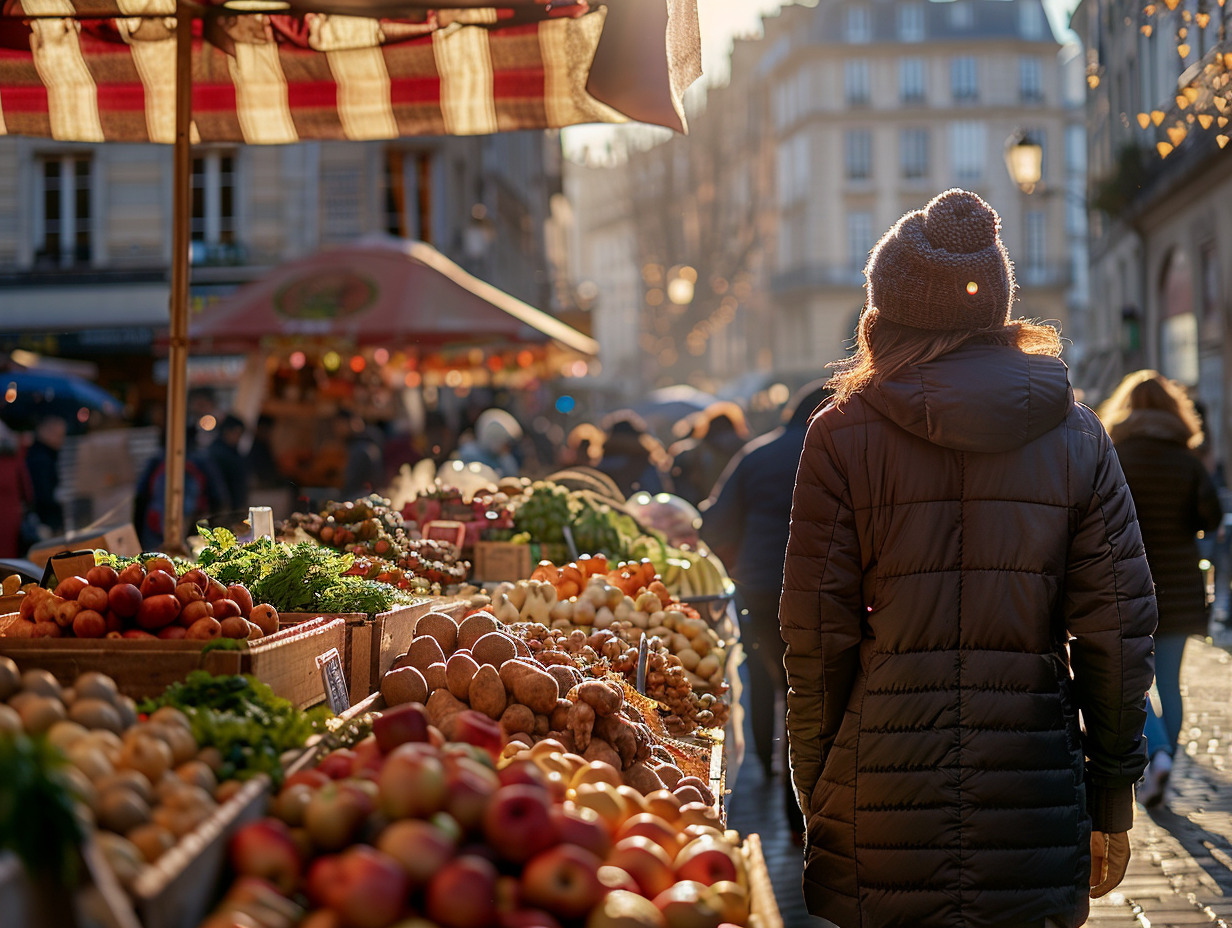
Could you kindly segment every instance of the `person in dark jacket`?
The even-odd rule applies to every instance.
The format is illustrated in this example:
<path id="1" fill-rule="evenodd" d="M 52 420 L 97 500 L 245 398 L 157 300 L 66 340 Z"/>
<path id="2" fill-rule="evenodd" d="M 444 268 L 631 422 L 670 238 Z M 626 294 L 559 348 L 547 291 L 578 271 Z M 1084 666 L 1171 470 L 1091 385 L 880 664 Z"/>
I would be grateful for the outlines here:
<path id="1" fill-rule="evenodd" d="M 668 471 L 670 464 L 665 450 L 659 441 L 650 434 L 643 419 L 629 411 L 620 411 L 613 414 L 604 424 L 605 435 L 600 459 L 595 468 L 611 477 L 625 497 L 629 497 L 640 491 L 651 493 L 670 492 L 674 489 Z"/>
<path id="2" fill-rule="evenodd" d="M 1204 441 L 1201 421 L 1183 388 L 1152 370 L 1130 373 L 1100 408 L 1100 415 L 1111 436 L 1136 505 L 1146 552 L 1155 584 L 1160 623 L 1155 636 L 1155 684 L 1161 711 L 1150 710 L 1145 729 L 1151 761 L 1138 800 L 1148 807 L 1163 801 L 1182 722 L 1180 671 L 1186 640 L 1191 635 L 1206 635 L 1207 621 L 1204 579 L 1200 569 L 1197 532 L 1215 533 L 1223 518 L 1216 485 L 1194 450 Z"/>
<path id="3" fill-rule="evenodd" d="M 67 425 L 63 419 L 55 416 L 48 416 L 39 420 L 35 429 L 35 439 L 26 450 L 25 461 L 29 484 L 32 490 L 31 510 L 50 535 L 61 535 L 64 530 L 64 516 L 62 507 L 57 497 L 59 478 L 59 456 L 67 434 Z"/>
<path id="4" fill-rule="evenodd" d="M 1128 862 L 1134 784 L 1144 768 L 1145 695 L 1151 681 L 1155 601 L 1134 507 L 1111 441 L 1093 412 L 1074 402 L 1055 329 L 1009 318 L 1016 288 L 997 213 L 976 194 L 951 189 L 898 221 L 873 249 L 866 269 L 867 301 L 857 328 L 857 348 L 832 377 L 835 396 L 810 423 L 796 481 L 780 611 L 788 685 L 788 722 L 793 778 L 807 821 L 804 890 L 810 911 L 843 928 L 1076 928 L 1088 915 L 1089 901 L 1119 884 Z"/>
<path id="5" fill-rule="evenodd" d="M 674 487 L 674 493 L 694 505 L 698 505 L 710 496 L 720 476 L 748 437 L 748 429 L 742 409 L 736 403 L 719 402 L 713 404 L 700 414 L 692 427 L 690 436 L 672 445 L 668 452 L 672 458 L 671 474 Z"/>
<path id="6" fill-rule="evenodd" d="M 719 478 L 712 495 L 703 508 L 702 536 L 723 562 L 736 585 L 742 645 L 748 655 L 750 719 L 755 750 L 768 780 L 771 774 L 777 736 L 778 700 L 786 695 L 786 678 L 783 666 L 784 645 L 779 630 L 778 615 L 794 479 L 809 419 L 830 392 L 820 380 L 800 389 L 787 406 L 783 426 L 744 445 Z M 794 832 L 803 833 L 803 820 L 784 764 L 788 821 Z"/>
<path id="7" fill-rule="evenodd" d="M 238 449 L 246 429 L 244 421 L 233 414 L 227 414 L 220 422 L 217 435 L 208 448 L 208 455 L 225 491 L 225 497 L 218 502 L 221 509 L 246 510 L 248 506 L 249 469 L 246 458 Z"/>

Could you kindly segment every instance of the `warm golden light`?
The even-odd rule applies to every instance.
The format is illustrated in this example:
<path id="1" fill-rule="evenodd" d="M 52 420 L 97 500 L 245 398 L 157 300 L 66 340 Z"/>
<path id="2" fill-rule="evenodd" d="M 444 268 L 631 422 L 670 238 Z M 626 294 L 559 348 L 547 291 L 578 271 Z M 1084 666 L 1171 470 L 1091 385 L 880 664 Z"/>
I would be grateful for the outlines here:
<path id="1" fill-rule="evenodd" d="M 977 283 L 973 281 L 967 283 L 966 288 L 966 292 L 970 295 L 977 295 L 979 288 Z"/>

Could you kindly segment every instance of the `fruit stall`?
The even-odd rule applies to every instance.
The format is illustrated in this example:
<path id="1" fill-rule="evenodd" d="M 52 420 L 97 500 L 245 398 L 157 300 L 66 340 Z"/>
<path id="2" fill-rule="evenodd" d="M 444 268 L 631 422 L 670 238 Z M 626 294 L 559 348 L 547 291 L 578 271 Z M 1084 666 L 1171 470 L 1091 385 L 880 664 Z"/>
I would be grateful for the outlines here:
<path id="1" fill-rule="evenodd" d="M 467 500 L 442 488 L 396 512 L 380 497 L 334 505 L 289 519 L 275 538 L 242 541 L 224 530 L 207 532 L 195 563 L 151 554 L 129 560 L 98 551 L 85 571 L 17 591 L 17 610 L 0 621 L 0 776 L 58 796 L 67 840 L 57 859 L 84 889 L 69 901 L 82 910 L 66 921 L 64 899 L 47 898 L 45 849 L 0 846 L 0 924 L 99 924 L 169 928 L 251 925 L 290 928 L 660 926 L 781 925 L 756 837 L 726 830 L 724 800 L 738 644 L 710 605 L 725 596 L 721 569 L 704 550 L 674 546 L 594 488 L 567 477 L 559 482 L 512 481 Z M 535 548 L 530 574 L 473 582 L 470 560 L 483 543 Z M 437 540 L 430 526 L 447 521 L 463 527 L 449 541 Z"/>

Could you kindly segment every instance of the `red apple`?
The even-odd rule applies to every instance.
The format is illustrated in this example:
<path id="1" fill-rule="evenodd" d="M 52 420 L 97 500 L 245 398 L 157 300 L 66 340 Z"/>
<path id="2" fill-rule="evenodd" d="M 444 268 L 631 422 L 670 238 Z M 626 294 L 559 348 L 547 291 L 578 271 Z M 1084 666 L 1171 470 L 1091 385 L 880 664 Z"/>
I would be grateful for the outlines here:
<path id="1" fill-rule="evenodd" d="M 484 814 L 483 829 L 487 843 L 504 859 L 514 863 L 524 862 L 559 841 L 549 814 L 549 800 L 546 792 L 533 786 L 514 785 L 502 787 L 495 793 Z"/>
<path id="2" fill-rule="evenodd" d="M 695 839 L 679 850 L 675 857 L 674 866 L 678 879 L 697 882 L 707 886 L 720 882 L 733 882 L 737 880 L 738 870 L 732 855 L 731 845 L 722 839 L 709 836 L 702 836 Z"/>
<path id="3" fill-rule="evenodd" d="M 271 813 L 287 825 L 297 827 L 302 825 L 304 813 L 314 794 L 314 790 L 310 787 L 303 783 L 285 785 L 271 803 Z"/>
<path id="4" fill-rule="evenodd" d="M 607 891 L 597 874 L 603 860 L 590 851 L 573 845 L 562 844 L 540 853 L 527 863 L 522 876 L 523 897 L 527 903 L 543 908 L 564 919 L 581 919 L 595 906 Z"/>
<path id="5" fill-rule="evenodd" d="M 330 782 L 329 778 L 318 770 L 314 769 L 304 769 L 290 775 L 284 780 L 283 785 L 284 790 L 292 785 L 300 783 L 307 785 L 315 791 Z"/>
<path id="6" fill-rule="evenodd" d="M 139 629 L 128 629 L 122 632 L 123 639 L 144 640 L 157 640 L 157 636 L 147 631 Z"/>
<path id="7" fill-rule="evenodd" d="M 376 739 L 373 735 L 369 735 L 356 744 L 352 749 L 354 756 L 352 772 L 352 776 L 357 776 L 364 772 L 370 772 L 378 774 L 383 763 L 384 756 L 380 749 Z"/>
<path id="8" fill-rule="evenodd" d="M 107 590 L 95 585 L 88 585 L 79 592 L 76 599 L 84 608 L 101 614 L 109 609 L 109 600 Z"/>
<path id="9" fill-rule="evenodd" d="M 298 883 L 302 864 L 297 847 L 286 825 L 277 819 L 267 818 L 243 826 L 232 836 L 229 846 L 230 861 L 238 874 L 266 879 L 286 895 L 290 895 Z"/>
<path id="10" fill-rule="evenodd" d="M 677 882 L 671 859 L 662 848 L 648 838 L 633 836 L 619 841 L 606 860 L 607 864 L 622 869 L 636 881 L 643 894 L 649 898 L 656 896 Z"/>
<path id="11" fill-rule="evenodd" d="M 156 635 L 159 639 L 166 640 L 176 640 L 185 639 L 187 634 L 187 629 L 182 626 L 175 624 L 171 624 L 159 630 Z"/>
<path id="12" fill-rule="evenodd" d="M 560 928 L 560 922 L 549 913 L 538 909 L 517 908 L 513 910 L 501 913 L 499 917 L 499 928 Z"/>
<path id="13" fill-rule="evenodd" d="M 144 598 L 137 612 L 135 619 L 138 625 L 147 630 L 156 630 L 171 624 L 178 618 L 182 606 L 173 594 L 159 594 Z"/>
<path id="14" fill-rule="evenodd" d="M 489 928 L 497 922 L 496 898 L 497 871 L 492 863 L 479 857 L 467 855 L 456 858 L 445 865 L 431 878 L 426 891 L 425 914 L 444 928 Z"/>
<path id="15" fill-rule="evenodd" d="M 429 723 L 426 711 L 422 705 L 415 703 L 406 703 L 380 713 L 373 721 L 372 730 L 381 752 L 388 753 L 401 744 L 409 742 L 428 742 L 427 730 Z"/>
<path id="16" fill-rule="evenodd" d="M 352 772 L 356 755 L 351 749 L 340 748 L 332 751 L 318 763 L 317 769 L 333 780 L 339 780 L 350 776 Z"/>
<path id="17" fill-rule="evenodd" d="M 333 909 L 335 900 L 340 895 L 341 885 L 338 865 L 340 855 L 324 855 L 315 859 L 310 865 L 305 878 L 304 887 L 309 897 L 314 903 Z"/>
<path id="18" fill-rule="evenodd" d="M 208 578 L 204 589 L 205 599 L 211 603 L 219 599 L 226 598 L 227 593 L 226 587 L 217 580 L 213 578 Z"/>
<path id="19" fill-rule="evenodd" d="M 178 583 L 191 583 L 196 585 L 202 589 L 203 595 L 208 583 L 209 579 L 205 572 L 199 568 L 193 568 L 180 575 L 178 579 Z"/>
<path id="20" fill-rule="evenodd" d="M 379 776 L 380 808 L 391 820 L 410 817 L 425 818 L 442 809 L 445 805 L 448 795 L 444 766 L 431 747 L 422 743 L 413 742 L 400 745 L 387 756 Z"/>
<path id="21" fill-rule="evenodd" d="M 174 588 L 174 594 L 184 607 L 193 602 L 204 602 L 204 594 L 197 585 L 192 583 L 181 582 Z"/>
<path id="22" fill-rule="evenodd" d="M 162 570 L 154 569 L 149 572 L 140 585 L 141 594 L 147 598 L 158 595 L 173 594 L 176 589 L 176 580 L 174 576 Z"/>
<path id="23" fill-rule="evenodd" d="M 373 808 L 372 800 L 368 795 L 352 785 L 343 783 L 331 783 L 320 788 L 312 798 L 304 810 L 304 825 L 315 846 L 321 850 L 332 851 L 345 847 L 351 843 Z"/>
<path id="24" fill-rule="evenodd" d="M 640 928 L 666 928 L 666 923 L 661 912 L 650 900 L 635 892 L 618 889 L 607 894 L 592 913 L 586 924 L 592 928 L 629 928 L 633 926 Z"/>
<path id="25" fill-rule="evenodd" d="M 122 581 L 111 588 L 108 593 L 108 607 L 111 612 L 122 618 L 129 618 L 136 615 L 142 603 L 142 596 L 138 587 L 130 583 Z"/>
<path id="26" fill-rule="evenodd" d="M 691 881 L 682 881 L 675 884 L 653 898 L 654 905 L 663 913 L 668 928 L 719 928 L 723 921 L 722 913 L 712 905 L 707 897 L 707 886 Z"/>
<path id="27" fill-rule="evenodd" d="M 111 565 L 102 564 L 93 567 L 87 571 L 85 578 L 90 585 L 107 591 L 118 582 L 118 574 Z"/>
<path id="28" fill-rule="evenodd" d="M 214 613 L 214 618 L 221 620 L 231 617 L 241 617 L 240 606 L 232 600 L 225 598 L 219 598 L 212 601 Z"/>
<path id="29" fill-rule="evenodd" d="M 478 831 L 482 826 L 485 813 L 491 798 L 501 786 L 496 773 L 472 761 L 462 760 L 455 762 L 454 769 L 450 771 L 448 777 L 449 793 L 445 809 L 465 831 Z"/>
<path id="30" fill-rule="evenodd" d="M 408 887 L 407 878 L 398 862 L 378 850 L 366 845 L 355 845 L 339 855 L 335 868 L 337 887 L 329 892 L 334 902 L 330 907 L 336 911 L 347 928 L 385 928 L 393 923 L 404 910 Z"/>
<path id="31" fill-rule="evenodd" d="M 561 842 L 585 848 L 601 858 L 606 858 L 613 848 L 613 841 L 605 825 L 596 812 L 588 808 L 575 806 L 567 809 L 561 806 L 554 805 L 549 812 Z"/>
<path id="32" fill-rule="evenodd" d="M 147 573 L 157 571 L 161 571 L 170 575 L 174 578 L 176 575 L 176 568 L 172 560 L 165 556 L 160 555 L 146 559 L 143 565 Z"/>
<path id="33" fill-rule="evenodd" d="M 499 724 L 482 713 L 470 709 L 459 712 L 454 718 L 454 740 L 461 741 L 481 748 L 487 752 L 494 761 L 499 757 L 504 746 L 504 736 Z"/>
<path id="34" fill-rule="evenodd" d="M 117 580 L 118 584 L 129 584 L 138 587 L 145 577 L 146 572 L 143 566 L 137 562 L 133 562 L 121 570 L 118 575 Z"/>
<path id="35" fill-rule="evenodd" d="M 377 848 L 399 862 L 414 888 L 423 885 L 453 857 L 457 846 L 453 837 L 430 822 L 417 819 L 405 819 L 392 823 L 382 831 L 377 841 Z"/>
<path id="36" fill-rule="evenodd" d="M 498 775 L 503 786 L 524 785 L 533 786 L 547 792 L 548 788 L 546 774 L 535 764 L 528 760 L 515 760 L 499 770 Z"/>
<path id="37" fill-rule="evenodd" d="M 630 875 L 619 867 L 604 865 L 599 868 L 598 875 L 599 880 L 609 891 L 622 890 L 640 894 L 640 888 Z"/>
<path id="38" fill-rule="evenodd" d="M 678 830 L 658 816 L 651 813 L 640 813 L 632 816 L 621 825 L 616 834 L 617 840 L 636 835 L 646 837 L 658 844 L 673 859 L 680 848 L 680 838 Z"/>
<path id="39" fill-rule="evenodd" d="M 78 576 L 71 576 L 59 582 L 54 591 L 56 595 L 68 600 L 76 600 L 80 592 L 89 585 L 84 577 Z"/>
<path id="40" fill-rule="evenodd" d="M 250 592 L 244 585 L 236 583 L 229 585 L 226 589 L 226 596 L 237 604 L 240 610 L 241 615 L 248 617 L 253 607 L 253 603 Z"/>

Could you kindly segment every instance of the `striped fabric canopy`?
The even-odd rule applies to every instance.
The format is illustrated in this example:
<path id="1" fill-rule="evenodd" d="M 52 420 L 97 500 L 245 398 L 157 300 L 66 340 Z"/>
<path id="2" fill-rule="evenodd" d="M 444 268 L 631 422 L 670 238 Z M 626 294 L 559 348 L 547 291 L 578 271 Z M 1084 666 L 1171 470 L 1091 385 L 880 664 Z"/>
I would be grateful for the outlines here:
<path id="1" fill-rule="evenodd" d="M 701 74 L 696 0 L 614 0 L 608 5 L 589 5 L 586 0 L 507 0 L 499 8 L 475 4 L 492 0 L 393 0 L 368 4 L 361 0 L 212 0 L 192 5 L 192 141 L 278 144 L 307 139 L 380 139 L 422 135 L 467 135 L 595 122 L 644 121 L 684 131 L 681 94 Z M 0 133 L 73 141 L 174 142 L 176 0 L 0 0 Z"/>

